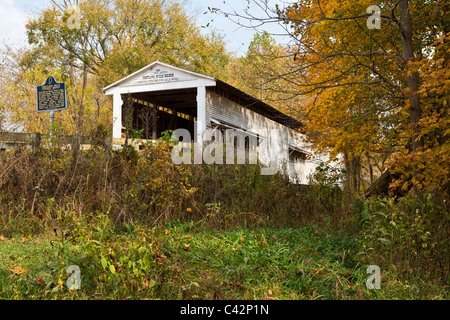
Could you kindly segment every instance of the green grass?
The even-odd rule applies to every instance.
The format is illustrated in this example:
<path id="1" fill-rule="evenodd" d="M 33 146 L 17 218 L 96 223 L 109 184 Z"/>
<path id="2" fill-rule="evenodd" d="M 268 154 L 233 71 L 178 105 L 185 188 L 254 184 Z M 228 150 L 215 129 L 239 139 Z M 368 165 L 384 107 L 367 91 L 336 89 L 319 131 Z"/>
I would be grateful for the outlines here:
<path id="1" fill-rule="evenodd" d="M 45 235 L 22 237 L 18 235 L 0 240 L 0 299 L 7 299 L 291 299 L 448 299 L 445 287 L 427 283 L 418 278 L 401 281 L 393 268 L 382 266 L 381 290 L 368 290 L 365 284 L 367 264 L 377 264 L 363 260 L 356 239 L 328 233 L 319 227 L 237 229 L 225 231 L 203 229 L 200 224 L 175 222 L 152 228 L 133 224 L 114 226 L 105 218 L 91 221 L 74 221 L 70 236 L 64 238 L 49 231 Z M 66 286 L 66 266 L 75 264 L 81 267 L 81 290 L 69 291 Z M 15 274 L 12 270 L 17 267 L 24 268 L 23 273 Z"/>
<path id="2" fill-rule="evenodd" d="M 31 236 L 27 237 L 18 235 L 18 237 L 9 239 L 2 237 L 0 241 L 0 298 L 6 299 L 23 298 L 33 298 L 38 292 L 39 283 L 41 278 L 44 283 L 51 285 L 54 277 L 55 270 L 59 268 L 57 256 L 58 252 L 52 245 L 48 238 L 41 236 Z"/>

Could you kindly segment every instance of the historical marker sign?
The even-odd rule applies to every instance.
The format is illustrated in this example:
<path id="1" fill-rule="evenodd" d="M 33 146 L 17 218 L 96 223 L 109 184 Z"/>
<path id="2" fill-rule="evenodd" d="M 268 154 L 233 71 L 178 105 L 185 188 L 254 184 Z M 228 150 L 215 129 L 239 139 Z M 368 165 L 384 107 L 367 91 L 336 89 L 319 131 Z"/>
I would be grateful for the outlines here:
<path id="1" fill-rule="evenodd" d="M 50 76 L 47 79 L 45 84 L 37 87 L 37 112 L 53 112 L 61 110 L 67 109 L 66 92 L 65 83 L 57 83 L 54 77 Z"/>

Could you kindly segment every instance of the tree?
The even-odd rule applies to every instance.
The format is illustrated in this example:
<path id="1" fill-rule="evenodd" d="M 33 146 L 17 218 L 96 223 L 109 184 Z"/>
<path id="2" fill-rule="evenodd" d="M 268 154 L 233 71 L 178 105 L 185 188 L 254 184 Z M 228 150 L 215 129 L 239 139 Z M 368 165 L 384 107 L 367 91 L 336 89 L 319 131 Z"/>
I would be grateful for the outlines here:
<path id="1" fill-rule="evenodd" d="M 77 10 L 73 8 L 70 0 L 55 1 L 26 24 L 29 42 L 31 47 L 7 53 L 8 59 L 19 68 L 10 69 L 13 74 L 8 84 L 8 90 L 14 93 L 16 99 L 5 104 L 15 122 L 21 123 L 25 131 L 34 131 L 47 132 L 48 122 L 46 115 L 39 114 L 36 121 L 35 104 L 35 87 L 44 83 L 46 78 L 51 74 L 60 81 L 65 81 L 67 85 L 69 109 L 56 114 L 56 121 L 63 124 L 65 133 L 89 134 L 100 124 L 106 128 L 111 128 L 111 104 L 102 93 L 102 88 L 156 60 L 168 63 L 194 71 L 213 75 L 226 79 L 228 75 L 226 68 L 229 58 L 222 36 L 216 32 L 204 33 L 197 27 L 195 19 L 189 16 L 177 1 L 161 0 L 89 0 L 77 1 Z M 75 12 L 80 21 L 74 23 Z"/>
<path id="2" fill-rule="evenodd" d="M 255 33 L 254 37 L 245 55 L 239 58 L 235 58 L 230 64 L 231 84 L 249 94 L 271 105 L 281 111 L 295 118 L 301 118 L 302 112 L 304 108 L 304 98 L 300 97 L 295 83 L 295 79 L 290 79 L 286 76 L 280 77 L 279 74 L 286 74 L 291 66 L 292 62 L 289 56 L 289 49 L 277 44 L 274 38 L 270 36 L 267 32 L 260 33 Z"/>
<path id="3" fill-rule="evenodd" d="M 444 128 L 449 122 L 445 94 L 441 94 L 441 98 L 434 110 L 428 107 L 430 99 L 427 95 L 431 88 L 425 80 L 438 64 L 447 65 L 448 54 L 437 59 L 433 45 L 439 38 L 448 47 L 448 25 L 442 22 L 449 16 L 448 3 L 441 1 L 434 2 L 423 0 L 370 1 L 302 0 L 282 7 L 278 5 L 272 8 L 264 1 L 255 0 L 251 2 L 262 8 L 266 16 L 258 18 L 248 13 L 226 12 L 230 18 L 238 18 L 241 24 L 248 20 L 255 26 L 255 18 L 260 25 L 275 21 L 284 26 L 284 31 L 293 41 L 291 58 L 296 61 L 288 72 L 282 73 L 278 77 L 296 74 L 295 83 L 298 88 L 298 94 L 311 97 L 305 116 L 309 134 L 318 149 L 328 150 L 332 153 L 344 153 L 348 167 L 357 165 L 365 158 L 382 160 L 392 171 L 400 171 L 402 179 L 395 184 L 407 189 L 413 184 L 416 190 L 424 186 L 439 188 L 448 181 L 448 172 L 444 169 L 439 170 L 439 179 L 423 168 L 434 167 L 431 156 L 418 167 L 413 164 L 424 156 L 424 150 L 430 149 L 430 155 L 440 150 L 439 164 L 444 164 L 444 150 L 448 150 L 448 132 Z M 377 5 L 380 9 L 381 29 L 370 29 L 366 23 L 373 13 L 365 13 L 370 5 Z M 448 93 L 448 73 L 439 74 L 439 83 Z M 430 148 L 430 140 L 439 141 Z M 438 129 L 431 134 L 430 127 Z"/>
<path id="4" fill-rule="evenodd" d="M 39 48 L 28 48 L 14 49 L 10 48 L 2 53 L 4 60 L 2 66 L 8 74 L 0 88 L 2 98 L 0 105 L 1 112 L 8 115 L 8 123 L 14 127 L 8 131 L 14 131 L 20 129 L 26 132 L 39 132 L 45 134 L 49 132 L 49 117 L 47 113 L 37 113 L 36 108 L 36 86 L 44 84 L 49 75 L 54 76 L 58 82 L 66 82 L 68 109 L 55 114 L 55 123 L 59 128 L 60 133 L 69 135 L 77 132 L 77 118 L 79 114 L 79 103 L 82 92 L 78 89 L 82 83 L 82 77 L 79 73 L 75 73 L 71 76 L 59 65 L 54 62 L 60 62 L 53 57 L 58 56 L 58 48 L 50 47 L 44 51 Z M 106 97 L 96 89 L 96 82 L 94 77 L 90 75 L 87 79 L 85 90 L 84 109 L 84 117 L 90 120 L 85 122 L 82 134 L 86 135 L 96 130 L 98 125 L 108 126 L 112 109 Z"/>

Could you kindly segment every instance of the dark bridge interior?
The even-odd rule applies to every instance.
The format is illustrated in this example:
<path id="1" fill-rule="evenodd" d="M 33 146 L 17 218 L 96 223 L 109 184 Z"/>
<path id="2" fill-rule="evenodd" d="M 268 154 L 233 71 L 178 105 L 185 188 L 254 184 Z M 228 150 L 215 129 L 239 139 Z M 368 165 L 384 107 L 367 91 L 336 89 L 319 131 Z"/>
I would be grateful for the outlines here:
<path id="1" fill-rule="evenodd" d="M 122 95 L 123 100 L 122 117 L 122 136 L 124 136 L 126 129 L 138 131 L 143 129 L 142 138 L 147 139 L 156 139 L 160 137 L 162 132 L 168 130 L 174 130 L 178 128 L 183 128 L 190 131 L 192 139 L 194 139 L 194 122 L 197 116 L 197 88 L 187 89 L 171 90 L 143 93 L 135 93 L 127 95 Z"/>

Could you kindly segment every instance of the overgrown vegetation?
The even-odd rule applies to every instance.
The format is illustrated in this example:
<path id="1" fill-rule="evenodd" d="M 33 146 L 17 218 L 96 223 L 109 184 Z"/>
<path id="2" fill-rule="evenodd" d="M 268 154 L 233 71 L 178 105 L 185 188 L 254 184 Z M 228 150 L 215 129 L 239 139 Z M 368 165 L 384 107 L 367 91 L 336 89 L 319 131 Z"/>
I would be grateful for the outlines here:
<path id="1" fill-rule="evenodd" d="M 364 199 L 343 191 L 321 170 L 311 179 L 316 182 L 309 187 L 290 184 L 281 176 L 261 176 L 257 166 L 224 166 L 194 165 L 174 166 L 170 160 L 170 145 L 162 140 L 155 144 L 148 144 L 141 153 L 129 148 L 108 152 L 98 147 L 82 153 L 73 164 L 71 152 L 43 149 L 34 154 L 24 151 L 2 154 L 0 161 L 0 298 L 12 299 L 262 299 L 448 299 L 448 194 L 424 193 L 423 197 L 406 196 L 400 199 Z M 365 283 L 367 265 L 378 264 L 382 271 L 382 290 L 367 290 Z M 68 265 L 77 265 L 81 268 L 82 290 L 69 291 L 66 285 Z"/>

